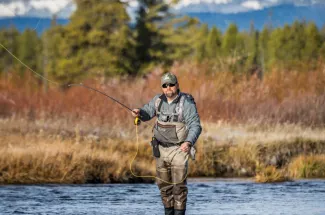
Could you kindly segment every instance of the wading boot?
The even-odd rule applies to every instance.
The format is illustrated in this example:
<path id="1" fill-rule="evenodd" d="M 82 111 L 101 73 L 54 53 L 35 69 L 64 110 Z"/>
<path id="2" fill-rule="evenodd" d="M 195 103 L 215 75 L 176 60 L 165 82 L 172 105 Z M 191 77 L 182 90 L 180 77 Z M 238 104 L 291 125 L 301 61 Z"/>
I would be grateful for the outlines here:
<path id="1" fill-rule="evenodd" d="M 165 215 L 174 215 L 174 208 L 165 208 Z"/>
<path id="2" fill-rule="evenodd" d="M 174 215 L 185 215 L 185 210 L 179 210 L 175 209 L 174 211 Z"/>

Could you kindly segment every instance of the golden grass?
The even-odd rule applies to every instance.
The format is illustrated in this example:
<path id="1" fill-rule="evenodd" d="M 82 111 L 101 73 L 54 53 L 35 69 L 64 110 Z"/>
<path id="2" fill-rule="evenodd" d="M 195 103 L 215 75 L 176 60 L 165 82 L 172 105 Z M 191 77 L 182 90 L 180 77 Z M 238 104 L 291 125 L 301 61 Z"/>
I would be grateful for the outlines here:
<path id="1" fill-rule="evenodd" d="M 290 175 L 293 177 L 298 178 L 324 178 L 325 176 L 325 155 L 310 155 L 308 156 L 302 155 L 292 160 L 288 167 Z"/>
<path id="2" fill-rule="evenodd" d="M 17 183 L 29 184 L 40 183 L 103 183 L 126 182 L 141 182 L 145 181 L 149 182 L 154 180 L 143 178 L 137 178 L 131 175 L 129 168 L 130 163 L 136 152 L 135 142 L 124 142 L 109 140 L 104 140 L 99 143 L 83 142 L 78 144 L 74 139 L 66 140 L 62 140 L 54 138 L 46 138 L 34 136 L 27 136 L 9 135 L 5 137 L 1 137 L 0 158 L 0 183 L 6 184 Z M 144 153 L 147 149 L 144 149 L 144 143 L 140 145 L 141 152 L 138 158 L 134 162 L 132 170 L 139 175 L 153 175 L 154 169 L 152 164 L 153 160 Z"/>
<path id="3" fill-rule="evenodd" d="M 69 132 L 54 126 L 64 125 L 64 120 L 57 124 L 48 121 L 44 124 L 36 120 L 32 122 L 20 119 L 6 119 L 0 121 L 0 154 L 0 184 L 19 183 L 103 183 L 126 182 L 153 182 L 154 178 L 139 178 L 132 176 L 128 167 L 136 152 L 135 127 L 131 124 L 129 128 L 105 127 L 100 129 L 111 129 L 111 132 L 104 132 L 100 130 L 95 133 L 85 124 L 70 125 Z M 195 162 L 190 161 L 189 176 L 194 177 L 204 176 L 215 177 L 252 177 L 257 174 L 258 181 L 264 182 L 277 181 L 281 178 L 278 174 L 279 170 L 287 172 L 286 166 L 298 155 L 306 153 L 325 153 L 325 141 L 320 138 L 324 131 L 318 128 L 313 129 L 301 136 L 300 129 L 294 129 L 290 136 L 296 138 L 287 138 L 279 139 L 267 138 L 268 133 L 273 137 L 278 130 L 285 130 L 288 125 L 268 130 L 264 127 L 248 125 L 232 125 L 228 123 L 220 124 L 203 123 L 203 132 L 197 144 L 198 153 Z M 137 175 L 155 175 L 155 161 L 151 154 L 150 139 L 150 128 L 142 124 L 139 129 L 140 139 L 139 153 L 134 163 L 133 170 Z M 124 136 L 112 135 L 119 130 L 125 130 Z M 267 167 L 271 165 L 278 165 L 276 171 Z M 254 132 L 258 134 L 265 131 L 264 135 L 254 135 Z M 51 124 L 51 128 L 45 127 L 46 124 Z M 316 134 L 317 138 L 313 139 Z"/>
<path id="4" fill-rule="evenodd" d="M 255 177 L 255 181 L 259 183 L 272 183 L 289 181 L 291 180 L 290 178 L 286 176 L 284 171 L 282 170 L 278 170 L 276 167 L 272 166 L 268 166 L 263 168 L 258 172 L 257 173 Z"/>

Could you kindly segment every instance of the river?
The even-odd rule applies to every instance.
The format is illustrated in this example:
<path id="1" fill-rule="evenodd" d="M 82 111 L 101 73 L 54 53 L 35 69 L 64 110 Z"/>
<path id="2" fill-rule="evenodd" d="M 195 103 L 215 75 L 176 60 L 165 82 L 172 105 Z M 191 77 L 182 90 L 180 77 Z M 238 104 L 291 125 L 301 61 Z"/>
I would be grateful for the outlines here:
<path id="1" fill-rule="evenodd" d="M 106 214 L 119 215 L 130 214 L 145 215 L 164 214 L 158 188 L 155 184 L 109 184 L 87 185 L 50 185 L 0 185 L 0 214 L 65 214 L 74 215 L 81 214 L 102 215 Z M 250 180 L 240 179 L 189 179 L 188 183 L 189 191 L 187 209 L 187 214 L 197 215 L 200 214 L 211 215 L 215 214 L 226 215 L 269 215 L 273 214 L 294 215 L 325 215 L 325 180 L 300 180 L 292 182 L 277 183 L 271 184 L 258 184 Z"/>

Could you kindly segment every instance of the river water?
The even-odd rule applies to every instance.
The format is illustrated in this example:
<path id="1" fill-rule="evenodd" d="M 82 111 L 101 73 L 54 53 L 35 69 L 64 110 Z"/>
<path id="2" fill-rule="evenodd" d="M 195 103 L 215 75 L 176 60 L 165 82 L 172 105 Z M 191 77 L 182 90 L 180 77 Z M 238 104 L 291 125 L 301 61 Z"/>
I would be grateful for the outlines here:
<path id="1" fill-rule="evenodd" d="M 71 215 L 84 214 L 98 215 L 107 214 L 132 214 L 145 215 L 164 214 L 158 188 L 155 184 L 104 184 L 99 185 L 34 185 L 30 186 L 22 185 L 0 185 L 0 214 L 67 214 Z M 187 209 L 187 214 L 197 215 L 202 214 L 211 215 L 215 214 L 226 215 L 266 215 L 270 214 L 297 215 L 325 215 L 325 180 L 302 180 L 291 182 L 268 184 L 257 184 L 250 180 L 234 179 L 190 179 L 188 182 L 189 191 Z"/>

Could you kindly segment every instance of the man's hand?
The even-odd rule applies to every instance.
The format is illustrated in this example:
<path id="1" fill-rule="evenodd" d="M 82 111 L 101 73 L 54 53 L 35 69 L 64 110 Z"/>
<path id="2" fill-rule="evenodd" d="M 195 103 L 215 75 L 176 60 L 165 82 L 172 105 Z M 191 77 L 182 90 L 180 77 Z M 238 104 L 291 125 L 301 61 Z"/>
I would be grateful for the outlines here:
<path id="1" fill-rule="evenodd" d="M 133 117 L 139 117 L 140 115 L 140 109 L 133 109 L 132 112 L 131 112 Z"/>
<path id="2" fill-rule="evenodd" d="M 180 149 L 184 152 L 189 152 L 191 145 L 191 143 L 189 142 L 185 142 L 181 144 L 183 145 L 180 146 Z"/>

